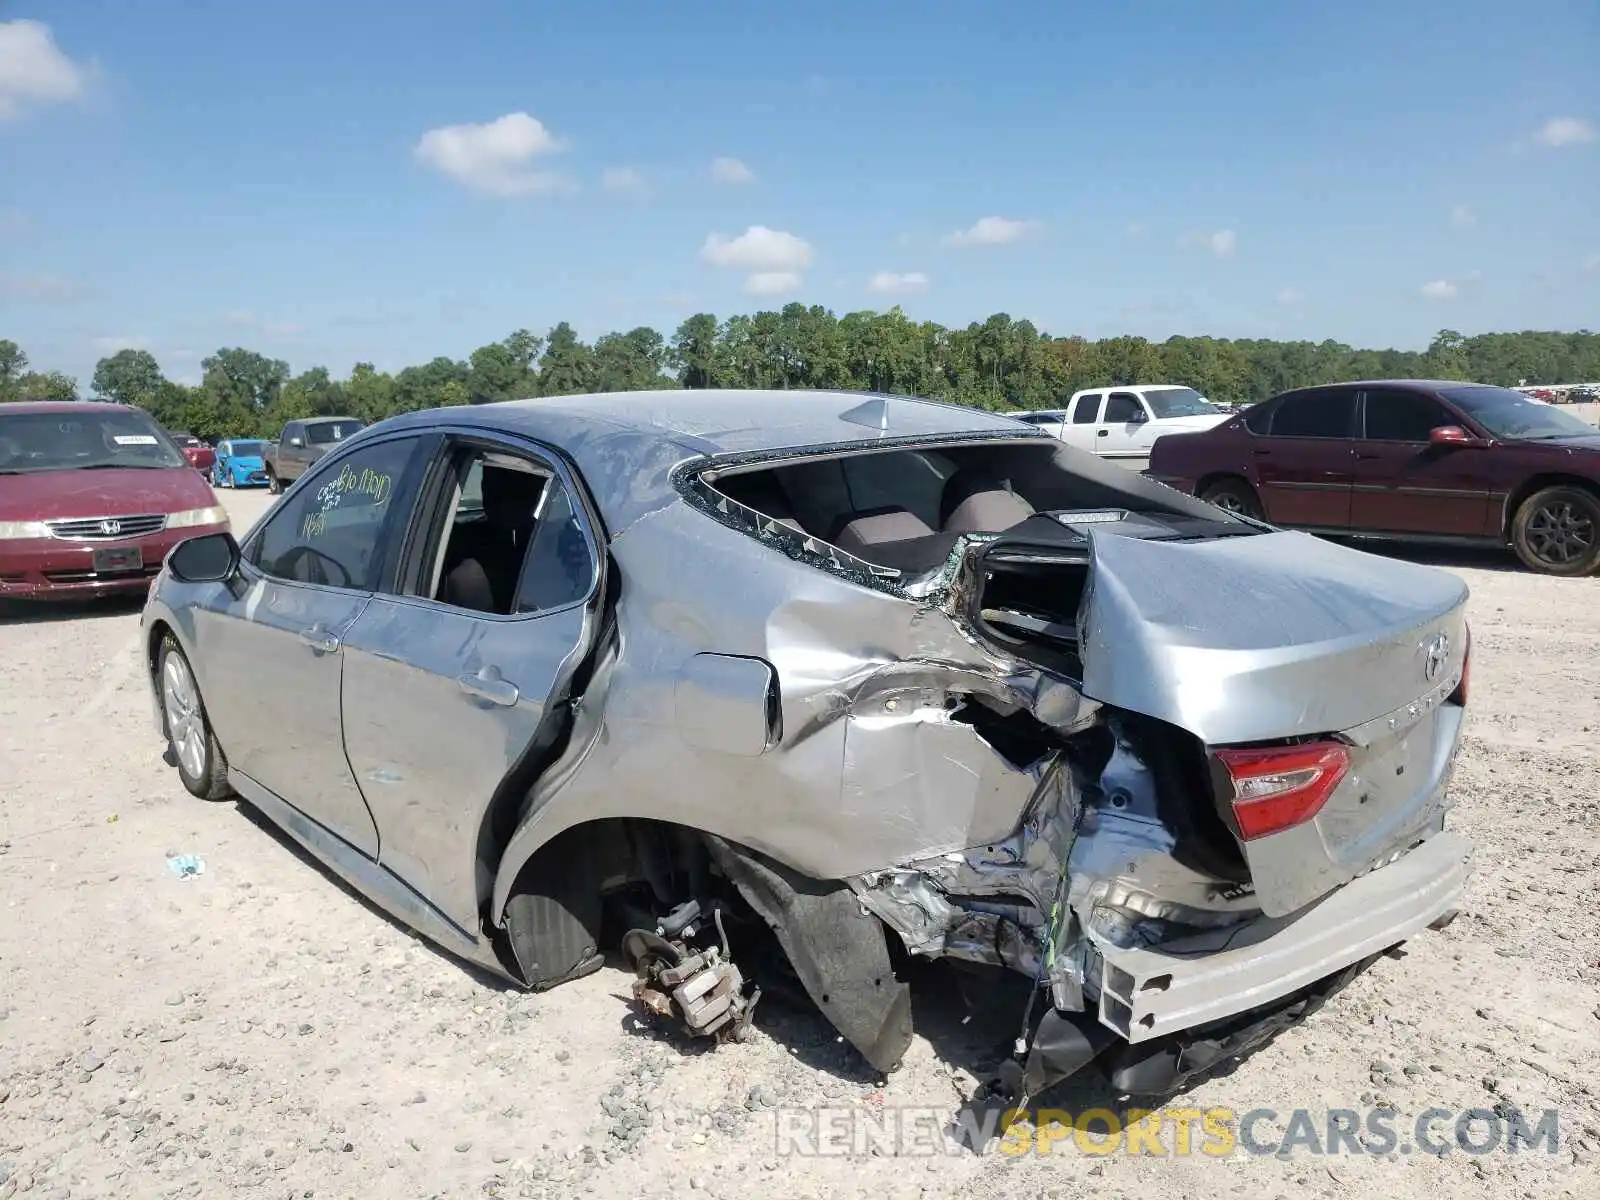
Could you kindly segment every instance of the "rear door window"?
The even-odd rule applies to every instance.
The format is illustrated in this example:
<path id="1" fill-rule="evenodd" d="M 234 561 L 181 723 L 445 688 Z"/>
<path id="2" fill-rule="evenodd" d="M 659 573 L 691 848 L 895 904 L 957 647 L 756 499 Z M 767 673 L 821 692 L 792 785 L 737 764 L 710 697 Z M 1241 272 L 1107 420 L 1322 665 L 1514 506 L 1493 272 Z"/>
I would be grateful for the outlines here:
<path id="1" fill-rule="evenodd" d="M 1292 394 L 1283 398 L 1275 407 L 1269 432 L 1276 437 L 1323 438 L 1351 438 L 1354 412 L 1354 392 L 1330 389 Z"/>
<path id="2" fill-rule="evenodd" d="M 1101 393 L 1090 393 L 1078 397 L 1074 402 L 1071 420 L 1072 424 L 1092 424 L 1098 421 L 1101 397 Z"/>

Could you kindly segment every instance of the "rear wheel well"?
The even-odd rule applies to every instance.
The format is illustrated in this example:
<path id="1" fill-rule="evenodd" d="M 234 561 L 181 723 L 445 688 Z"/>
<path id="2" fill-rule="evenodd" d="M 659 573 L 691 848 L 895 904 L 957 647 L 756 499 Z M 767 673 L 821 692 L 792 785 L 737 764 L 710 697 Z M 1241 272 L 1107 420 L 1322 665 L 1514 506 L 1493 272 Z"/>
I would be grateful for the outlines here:
<path id="1" fill-rule="evenodd" d="M 1563 486 L 1580 489 L 1600 500 L 1600 485 L 1590 478 L 1556 472 L 1536 475 L 1526 480 L 1508 495 L 1502 515 L 1501 527 L 1504 538 L 1509 542 L 1516 513 L 1528 498 L 1545 488 Z"/>
<path id="2" fill-rule="evenodd" d="M 636 818 L 609 818 L 586 822 L 563 831 L 538 848 L 519 869 L 505 905 L 506 940 L 520 975 L 528 985 L 540 991 L 587 973 L 600 966 L 608 905 L 633 910 L 641 917 L 653 909 L 664 913 L 683 900 L 706 894 L 711 887 L 708 852 L 699 831 L 663 822 Z"/>

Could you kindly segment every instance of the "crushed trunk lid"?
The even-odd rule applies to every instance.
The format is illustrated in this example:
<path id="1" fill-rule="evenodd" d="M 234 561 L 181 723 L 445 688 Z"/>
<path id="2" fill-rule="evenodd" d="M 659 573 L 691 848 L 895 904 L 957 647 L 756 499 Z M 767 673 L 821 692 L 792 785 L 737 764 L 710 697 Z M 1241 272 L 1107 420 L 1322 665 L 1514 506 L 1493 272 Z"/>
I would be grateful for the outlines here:
<path id="1" fill-rule="evenodd" d="M 1351 879 L 1401 854 L 1440 828 L 1463 709 L 1449 701 L 1461 679 L 1466 651 L 1465 584 L 1446 572 L 1371 555 L 1296 532 L 1260 532 L 1238 523 L 1110 510 L 1100 513 L 1041 515 L 974 552 L 967 562 L 973 576 L 958 591 L 975 596 L 982 628 L 1011 649 L 1075 675 L 1091 700 L 1168 723 L 1195 736 L 1208 750 L 1329 738 L 1348 750 L 1348 767 L 1322 807 L 1299 825 L 1247 839 L 1232 816 L 1232 781 L 1218 765 L 1210 792 L 1241 844 L 1260 908 L 1271 917 L 1295 911 Z"/>

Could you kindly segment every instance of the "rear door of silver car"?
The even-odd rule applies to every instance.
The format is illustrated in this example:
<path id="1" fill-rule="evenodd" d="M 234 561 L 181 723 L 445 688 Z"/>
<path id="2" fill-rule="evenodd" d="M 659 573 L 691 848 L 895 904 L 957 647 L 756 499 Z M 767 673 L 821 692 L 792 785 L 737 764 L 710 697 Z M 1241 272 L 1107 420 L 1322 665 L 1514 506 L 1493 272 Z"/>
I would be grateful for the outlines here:
<path id="1" fill-rule="evenodd" d="M 491 800 L 534 743 L 551 706 L 590 644 L 592 600 L 602 582 L 598 541 L 575 479 L 558 460 L 527 443 L 477 435 L 445 439 L 428 475 L 395 587 L 374 597 L 344 636 L 343 732 L 349 762 L 379 824 L 382 863 L 465 930 L 477 930 L 481 875 L 492 865 L 478 863 L 480 829 Z M 484 504 L 491 476 L 499 499 Z"/>

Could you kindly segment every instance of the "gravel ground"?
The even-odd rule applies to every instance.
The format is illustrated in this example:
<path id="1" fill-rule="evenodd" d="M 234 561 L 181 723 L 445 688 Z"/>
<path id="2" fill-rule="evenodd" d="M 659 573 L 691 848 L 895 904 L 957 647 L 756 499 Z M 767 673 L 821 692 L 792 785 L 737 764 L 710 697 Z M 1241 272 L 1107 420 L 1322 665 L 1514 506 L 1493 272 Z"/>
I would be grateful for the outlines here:
<path id="1" fill-rule="evenodd" d="M 513 993 L 462 969 L 354 897 L 239 805 L 195 802 L 162 763 L 136 653 L 137 609 L 129 604 L 0 612 L 0 1097 L 0 1195 L 373 1197 L 746 1195 L 911 1197 L 925 1194 L 1140 1197 L 1340 1195 L 1600 1196 L 1600 611 L 1596 582 L 1540 579 L 1488 555 L 1437 561 L 1469 580 L 1475 648 L 1472 716 L 1457 778 L 1455 826 L 1476 841 L 1475 871 L 1462 919 L 1379 962 L 1305 1024 L 1182 1099 L 1186 1106 L 1324 1110 L 1392 1103 L 1407 1121 L 1426 1107 L 1560 1109 L 1558 1154 L 1133 1157 L 1083 1155 L 1068 1137 L 1049 1156 L 861 1154 L 801 1159 L 776 1153 L 781 1109 L 829 1107 L 870 1116 L 912 1105 L 951 1115 L 1009 1034 L 1016 1014 L 932 971 L 920 998 L 919 1036 L 904 1068 L 888 1081 L 874 1078 L 818 1017 L 764 1003 L 751 1042 L 704 1052 L 639 1026 L 627 997 L 629 977 L 614 967 L 540 998 Z M 265 508 L 266 496 L 223 493 L 240 529 Z M 179 852 L 203 856 L 204 874 L 180 881 L 165 861 Z M 1050 1102 L 1079 1109 L 1097 1098 L 1069 1087 Z"/>

